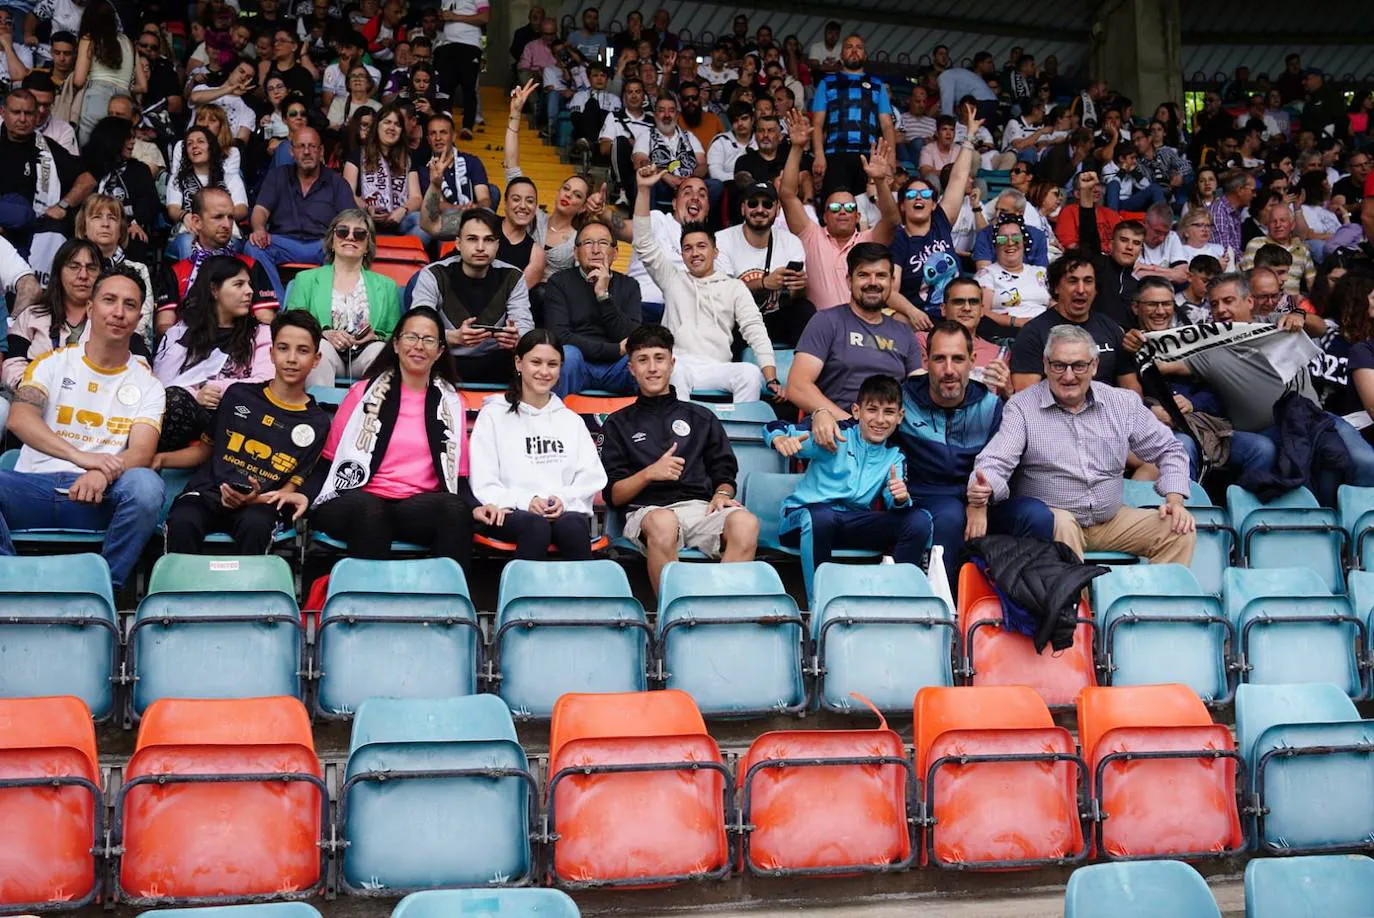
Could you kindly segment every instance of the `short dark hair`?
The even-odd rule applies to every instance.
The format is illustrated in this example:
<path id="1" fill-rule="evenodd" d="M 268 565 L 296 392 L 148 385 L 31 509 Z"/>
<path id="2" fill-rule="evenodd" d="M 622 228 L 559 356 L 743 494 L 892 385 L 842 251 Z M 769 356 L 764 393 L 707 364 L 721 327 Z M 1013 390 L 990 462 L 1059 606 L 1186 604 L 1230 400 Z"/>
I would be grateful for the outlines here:
<path id="1" fill-rule="evenodd" d="M 689 235 L 698 234 L 706 234 L 714 245 L 714 234 L 710 228 L 705 222 L 699 221 L 691 221 L 682 225 L 680 236 L 680 241 L 685 241 Z"/>
<path id="2" fill-rule="evenodd" d="M 33 91 L 56 93 L 57 88 L 49 73 L 45 71 L 33 70 L 21 81 L 21 87 L 28 90 Z"/>
<path id="3" fill-rule="evenodd" d="M 134 282 L 139 292 L 140 301 L 146 298 L 147 289 L 142 276 L 126 263 L 118 263 L 103 269 L 92 287 L 92 292 L 99 289 L 103 283 L 110 279 L 119 277 L 126 278 Z"/>
<path id="4" fill-rule="evenodd" d="M 862 405 L 867 402 L 873 402 L 884 405 L 889 404 L 902 404 L 901 384 L 893 377 L 883 374 L 876 374 L 866 378 L 861 384 L 855 399 L 856 404 Z"/>
<path id="5" fill-rule="evenodd" d="M 1143 236 L 1146 234 L 1144 224 L 1140 221 L 1132 219 L 1119 222 L 1114 228 L 1112 234 L 1113 238 L 1123 232 L 1131 232 Z"/>
<path id="6" fill-rule="evenodd" d="M 1265 243 L 1256 251 L 1253 261 L 1254 267 L 1291 267 L 1293 260 L 1291 252 L 1279 245 L 1272 243 Z"/>
<path id="7" fill-rule="evenodd" d="M 936 118 L 936 125 L 937 129 L 943 127 L 957 127 L 957 121 L 953 116 L 942 114 Z"/>
<path id="8" fill-rule="evenodd" d="M 966 327 L 955 321 L 943 319 L 933 325 L 928 335 L 927 342 L 927 354 L 930 350 L 934 339 L 937 334 L 960 336 L 964 340 L 968 353 L 972 355 L 974 348 L 974 340 L 972 335 Z M 972 280 L 968 278 L 956 278 L 947 285 L 946 290 L 955 283 L 965 280 Z"/>
<path id="9" fill-rule="evenodd" d="M 1173 284 L 1164 278 L 1157 275 L 1150 275 L 1140 280 L 1138 287 L 1138 293 L 1143 293 L 1148 289 L 1162 289 L 1166 291 L 1172 299 L 1174 292 Z"/>
<path id="10" fill-rule="evenodd" d="M 655 324 L 645 324 L 637 327 L 628 334 L 626 341 L 626 356 L 632 356 L 637 350 L 652 348 L 662 348 L 672 351 L 674 347 L 674 338 L 671 332 L 664 326 Z"/>
<path id="11" fill-rule="evenodd" d="M 1209 279 L 1222 273 L 1222 267 L 1219 260 L 1215 256 L 1204 254 L 1199 254 L 1188 263 L 1188 270 L 1190 274 L 1195 273 Z"/>
<path id="12" fill-rule="evenodd" d="M 1094 267 L 1094 262 L 1092 254 L 1081 249 L 1075 248 L 1065 249 L 1061 257 L 1050 264 L 1047 279 L 1049 289 L 1053 295 L 1058 286 L 1069 273 L 1084 266 Z"/>
<path id="13" fill-rule="evenodd" d="M 460 236 L 467 223 L 474 221 L 482 222 L 499 240 L 502 232 L 501 219 L 487 208 L 475 208 L 464 211 L 460 220 L 458 230 Z"/>
<path id="14" fill-rule="evenodd" d="M 727 111 L 727 120 L 731 123 L 738 118 L 745 116 L 753 117 L 753 108 L 746 103 L 738 102 L 733 102 L 729 107 Z"/>
<path id="15" fill-rule="evenodd" d="M 986 61 L 993 61 L 993 55 L 987 51 L 980 51 L 974 54 L 972 63 L 976 66 Z"/>
<path id="16" fill-rule="evenodd" d="M 1133 145 L 1123 144 L 1118 144 L 1113 151 L 1113 162 L 1120 163 L 1126 156 L 1137 156 L 1137 152 Z"/>
<path id="17" fill-rule="evenodd" d="M 49 45 L 60 42 L 62 42 L 74 45 L 78 44 L 77 36 L 73 33 L 69 31 L 59 31 L 51 33 L 50 38 Z"/>
<path id="18" fill-rule="evenodd" d="M 960 274 L 950 280 L 945 284 L 944 291 L 944 298 L 947 303 L 950 291 L 955 285 L 972 286 L 979 289 L 981 295 L 981 285 L 974 276 L 966 274 Z"/>
<path id="19" fill-rule="evenodd" d="M 865 242 L 854 245 L 847 256 L 847 275 L 852 277 L 860 266 L 878 262 L 887 262 L 891 268 L 896 266 L 891 251 L 886 245 L 872 242 Z"/>
<path id="20" fill-rule="evenodd" d="M 283 329 L 290 327 L 299 328 L 309 333 L 317 351 L 322 337 L 322 329 L 319 322 L 309 311 L 302 309 L 281 310 L 274 318 L 270 326 L 271 338 L 274 343 Z"/>

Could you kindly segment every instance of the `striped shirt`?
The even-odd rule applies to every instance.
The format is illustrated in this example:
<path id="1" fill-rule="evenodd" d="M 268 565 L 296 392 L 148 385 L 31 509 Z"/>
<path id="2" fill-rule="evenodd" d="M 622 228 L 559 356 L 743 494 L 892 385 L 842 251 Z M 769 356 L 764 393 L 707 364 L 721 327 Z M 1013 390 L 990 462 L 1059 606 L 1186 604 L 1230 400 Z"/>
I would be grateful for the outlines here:
<path id="1" fill-rule="evenodd" d="M 1214 229 L 1212 241 L 1222 246 L 1223 250 L 1240 253 L 1244 248 L 1242 237 L 1242 226 L 1243 216 L 1240 209 L 1232 206 L 1225 194 L 1219 194 L 1209 207 Z"/>
<path id="2" fill-rule="evenodd" d="M 1182 448 L 1171 432 L 1145 407 L 1136 393 L 1093 381 L 1083 408 L 1075 414 L 1057 404 L 1046 380 L 1014 394 L 1005 404 L 1001 426 L 976 459 L 970 483 L 980 471 L 994 490 L 993 503 L 1007 499 L 1015 488 L 1015 496 L 1037 498 L 1050 507 L 1070 512 L 1082 526 L 1098 525 L 1112 519 L 1123 505 L 1123 478 L 1128 452 L 1158 466 L 1161 474 L 1155 489 L 1163 497 L 1171 493 L 1190 494 L 1187 460 Z"/>
<path id="3" fill-rule="evenodd" d="M 1316 264 L 1306 243 L 1295 236 L 1290 238 L 1289 243 L 1282 243 L 1267 236 L 1259 236 L 1251 240 L 1245 247 L 1240 260 L 1240 268 L 1247 271 L 1254 267 L 1255 257 L 1259 249 L 1267 244 L 1273 244 L 1289 252 L 1292 257 L 1292 264 L 1287 274 L 1283 288 L 1286 293 L 1297 297 L 1302 291 L 1301 283 L 1305 281 L 1307 289 L 1311 290 L 1316 278 Z"/>

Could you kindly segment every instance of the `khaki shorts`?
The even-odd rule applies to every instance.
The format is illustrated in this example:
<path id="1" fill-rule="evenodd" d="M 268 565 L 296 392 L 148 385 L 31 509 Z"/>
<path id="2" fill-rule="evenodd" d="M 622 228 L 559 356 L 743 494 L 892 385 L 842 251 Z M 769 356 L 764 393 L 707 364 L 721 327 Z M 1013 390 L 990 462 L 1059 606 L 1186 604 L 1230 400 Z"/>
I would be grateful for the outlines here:
<path id="1" fill-rule="evenodd" d="M 656 510 L 671 510 L 677 518 L 679 528 L 678 549 L 691 548 L 699 550 L 709 558 L 716 560 L 720 558 L 722 536 L 726 518 L 741 507 L 729 507 L 715 513 L 708 513 L 709 502 L 699 500 L 688 500 L 674 503 L 663 507 L 642 507 L 630 513 L 625 522 L 624 535 L 641 548 L 645 547 L 640 535 L 643 519 L 647 514 Z"/>

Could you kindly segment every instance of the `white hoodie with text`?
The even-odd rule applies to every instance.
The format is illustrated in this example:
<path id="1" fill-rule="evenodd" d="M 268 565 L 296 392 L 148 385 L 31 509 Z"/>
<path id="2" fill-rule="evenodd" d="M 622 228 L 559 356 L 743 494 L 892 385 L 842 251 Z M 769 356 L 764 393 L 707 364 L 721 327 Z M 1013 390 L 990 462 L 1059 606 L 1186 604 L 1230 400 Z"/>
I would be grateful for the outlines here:
<path id="1" fill-rule="evenodd" d="M 557 396 L 551 396 L 549 403 L 539 410 L 522 401 L 513 413 L 504 395 L 488 397 L 480 411 L 470 438 L 470 485 L 479 502 L 509 509 L 528 510 L 533 497 L 559 497 L 567 511 L 592 515 L 593 499 L 608 483 L 597 449 L 581 416 L 566 407 Z"/>

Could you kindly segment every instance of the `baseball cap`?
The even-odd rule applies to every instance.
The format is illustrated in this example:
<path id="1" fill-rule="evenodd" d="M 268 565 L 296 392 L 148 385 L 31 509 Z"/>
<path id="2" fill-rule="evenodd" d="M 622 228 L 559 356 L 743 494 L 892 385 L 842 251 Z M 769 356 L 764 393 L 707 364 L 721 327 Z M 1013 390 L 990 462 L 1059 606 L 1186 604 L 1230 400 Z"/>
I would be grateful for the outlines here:
<path id="1" fill-rule="evenodd" d="M 765 197 L 772 201 L 777 201 L 777 196 L 776 191 L 772 184 L 767 182 L 756 182 L 747 187 L 741 199 L 746 200 L 752 197 L 761 196 Z"/>

